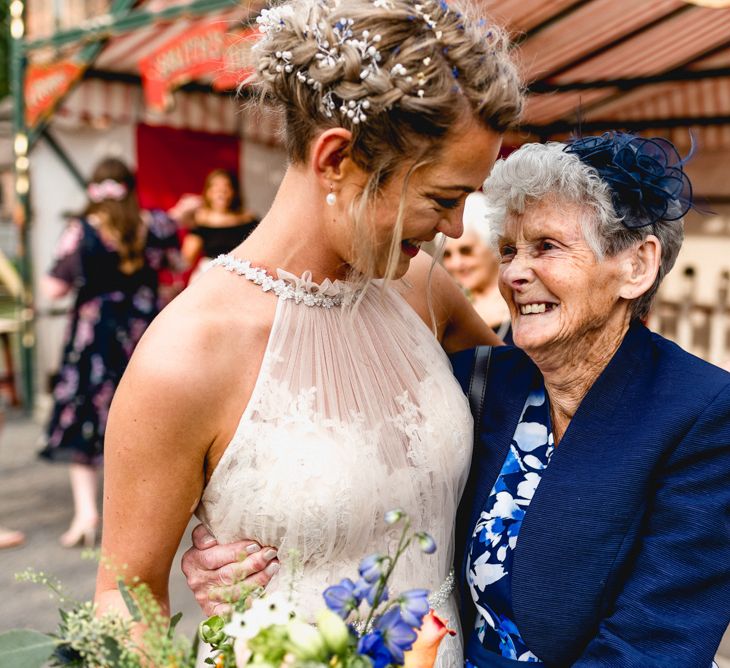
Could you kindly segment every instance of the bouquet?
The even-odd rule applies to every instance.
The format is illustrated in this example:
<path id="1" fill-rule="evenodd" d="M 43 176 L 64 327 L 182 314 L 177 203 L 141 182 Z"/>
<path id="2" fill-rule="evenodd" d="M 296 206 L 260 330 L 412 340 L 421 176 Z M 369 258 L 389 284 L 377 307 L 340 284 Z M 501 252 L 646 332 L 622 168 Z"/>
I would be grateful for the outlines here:
<path id="1" fill-rule="evenodd" d="M 410 521 L 401 510 L 386 512 L 385 520 L 388 525 L 403 524 L 395 554 L 372 554 L 361 561 L 357 580 L 346 578 L 323 591 L 324 607 L 316 616 L 316 623 L 310 624 L 286 594 L 278 592 L 268 595 L 259 590 L 242 592 L 242 596 L 232 603 L 232 612 L 228 617 L 212 616 L 200 625 L 199 637 L 213 648 L 213 656 L 205 661 L 215 668 L 331 668 L 431 668 L 434 664 L 440 642 L 447 633 L 454 633 L 430 609 L 427 589 L 414 589 L 391 596 L 389 582 L 398 560 L 414 542 L 426 553 L 433 553 L 436 547 L 432 538 L 424 532 L 410 532 Z M 129 620 L 114 613 L 99 614 L 91 602 L 69 601 L 58 582 L 44 575 L 26 572 L 20 578 L 48 585 L 62 602 L 59 629 L 52 635 L 30 630 L 16 630 L 0 634 L 0 668 L 41 668 L 46 665 L 79 668 L 194 668 L 196 651 L 185 638 L 176 637 L 174 631 L 180 615 L 167 620 L 146 584 L 135 582 L 127 587 L 120 578 L 119 588 L 129 612 Z M 145 629 L 141 642 L 135 642 L 132 630 L 135 623 L 141 623 Z M 360 613 L 365 601 L 369 607 L 367 614 Z"/>
<path id="2" fill-rule="evenodd" d="M 316 615 L 316 624 L 308 624 L 286 595 L 279 592 L 266 596 L 244 596 L 236 602 L 229 621 L 215 615 L 200 625 L 200 637 L 213 647 L 216 653 L 208 662 L 218 668 L 241 668 L 248 666 L 259 668 L 388 668 L 397 666 L 428 668 L 434 664 L 439 643 L 449 631 L 445 623 L 430 610 L 427 589 L 415 589 L 403 592 L 391 598 L 388 583 L 400 557 L 415 542 L 426 553 L 433 553 L 436 547 L 432 538 L 424 532 L 411 533 L 409 520 L 401 510 L 386 512 L 385 520 L 390 526 L 401 522 L 404 526 L 394 555 L 375 554 L 365 557 L 358 566 L 359 576 L 355 581 L 347 578 L 325 590 L 323 596 L 326 606 Z M 360 613 L 363 602 L 368 602 L 369 610 L 365 616 Z"/>

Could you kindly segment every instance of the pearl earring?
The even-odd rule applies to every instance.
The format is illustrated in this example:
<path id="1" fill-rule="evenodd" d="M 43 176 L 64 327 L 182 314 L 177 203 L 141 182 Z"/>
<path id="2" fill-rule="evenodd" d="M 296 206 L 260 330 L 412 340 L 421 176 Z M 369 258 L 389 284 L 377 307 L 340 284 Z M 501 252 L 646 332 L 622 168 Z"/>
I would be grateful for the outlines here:
<path id="1" fill-rule="evenodd" d="M 326 203 L 330 206 L 334 206 L 336 203 L 337 199 L 336 195 L 332 190 L 332 186 L 330 186 L 330 192 L 327 194 L 326 199 Z"/>

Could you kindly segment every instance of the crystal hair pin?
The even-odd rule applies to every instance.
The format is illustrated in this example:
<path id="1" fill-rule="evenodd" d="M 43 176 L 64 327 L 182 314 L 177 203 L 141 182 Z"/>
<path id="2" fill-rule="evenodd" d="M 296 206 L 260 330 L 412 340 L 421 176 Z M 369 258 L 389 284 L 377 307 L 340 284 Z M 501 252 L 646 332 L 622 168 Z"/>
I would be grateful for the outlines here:
<path id="1" fill-rule="evenodd" d="M 327 26 L 323 21 L 310 25 L 308 33 L 314 38 L 318 51 L 315 58 L 317 68 L 321 69 L 334 68 L 344 62 L 342 48 L 351 48 L 356 51 L 363 64 L 360 73 L 360 79 L 364 80 L 379 72 L 379 64 L 382 60 L 382 55 L 377 46 L 382 39 L 380 34 L 371 35 L 370 31 L 364 29 L 357 38 L 353 31 L 354 19 L 338 19 L 332 29 L 334 42 L 329 41 L 323 34 Z M 367 120 L 366 112 L 371 106 L 371 102 L 366 96 L 355 100 L 342 100 L 339 108 L 332 90 L 322 94 L 320 107 L 327 118 L 332 118 L 338 110 L 344 119 L 350 120 L 355 125 Z M 296 74 L 298 81 L 311 87 L 318 92 L 322 93 L 322 84 L 300 69 Z M 284 64 L 285 72 L 289 72 Z"/>
<path id="2" fill-rule="evenodd" d="M 441 30 L 438 29 L 437 22 L 429 12 L 427 12 L 424 4 L 419 3 L 414 5 L 414 10 L 416 13 L 434 33 L 437 40 L 440 40 L 443 34 Z M 448 5 L 440 3 L 438 4 L 444 11 L 448 11 Z"/>
<path id="3" fill-rule="evenodd" d="M 262 9 L 256 20 L 259 32 L 267 36 L 272 32 L 280 32 L 285 26 L 285 19 L 289 19 L 294 17 L 294 9 L 289 5 L 282 5 L 277 7 L 273 7 L 268 9 Z"/>

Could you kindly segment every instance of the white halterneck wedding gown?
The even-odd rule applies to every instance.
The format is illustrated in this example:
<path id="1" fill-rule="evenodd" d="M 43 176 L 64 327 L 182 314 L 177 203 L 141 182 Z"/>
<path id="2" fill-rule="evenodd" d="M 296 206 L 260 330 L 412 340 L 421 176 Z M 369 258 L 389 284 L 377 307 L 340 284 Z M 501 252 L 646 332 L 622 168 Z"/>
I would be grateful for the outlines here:
<path id="1" fill-rule="evenodd" d="M 400 560 L 389 587 L 394 594 L 412 587 L 431 590 L 435 609 L 458 629 L 457 610 L 452 593 L 453 534 L 456 508 L 465 483 L 471 456 L 473 423 L 466 399 L 451 371 L 449 360 L 431 331 L 394 288 L 371 285 L 354 311 L 346 306 L 354 297 L 352 284 L 338 281 L 314 284 L 309 273 L 300 278 L 279 269 L 277 279 L 228 254 L 214 261 L 210 270 L 228 269 L 279 298 L 275 318 L 257 382 L 234 435 L 204 491 L 196 513 L 221 544 L 246 537 L 278 548 L 282 567 L 268 587 L 268 592 L 292 585 L 287 555 L 297 551 L 300 573 L 292 582 L 296 604 L 311 615 L 324 606 L 321 591 L 345 577 L 357 579 L 357 565 L 364 556 L 393 548 L 399 532 L 383 523 L 384 512 L 398 508 L 407 511 L 414 529 L 428 531 L 437 542 L 437 552 L 428 556 L 413 545 Z M 461 639 L 447 637 L 442 646 L 437 668 L 463 666 Z"/>

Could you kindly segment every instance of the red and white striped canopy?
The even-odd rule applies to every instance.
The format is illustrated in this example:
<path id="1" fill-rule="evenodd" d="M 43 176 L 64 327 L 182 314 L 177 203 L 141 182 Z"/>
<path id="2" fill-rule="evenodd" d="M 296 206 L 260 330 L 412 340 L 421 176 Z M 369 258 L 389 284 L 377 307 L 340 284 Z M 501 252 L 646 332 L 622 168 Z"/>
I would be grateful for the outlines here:
<path id="1" fill-rule="evenodd" d="M 580 119 L 584 130 L 625 126 L 672 136 L 680 144 L 688 143 L 687 127 L 695 126 L 701 141 L 717 147 L 730 147 L 730 10 L 698 6 L 681 0 L 483 0 L 479 4 L 486 17 L 506 26 L 516 43 L 516 50 L 531 91 L 521 131 L 514 136 L 513 143 L 532 139 L 564 136 Z M 223 22 L 233 30 L 249 16 L 249 10 L 242 5 L 196 17 L 185 17 L 140 28 L 134 32 L 110 39 L 94 64 L 92 74 L 66 101 L 59 112 L 61 118 L 84 118 L 87 122 L 106 123 L 123 117 L 151 121 L 137 86 L 121 83 L 125 75 L 139 75 L 139 62 L 162 45 L 200 22 Z M 178 91 L 176 107 L 165 117 L 165 123 L 226 132 L 239 131 L 242 125 L 241 104 L 227 96 Z M 148 0 L 143 8 L 156 11 L 179 0 Z M 199 77 L 199 83 L 210 84 L 213 75 Z"/>

